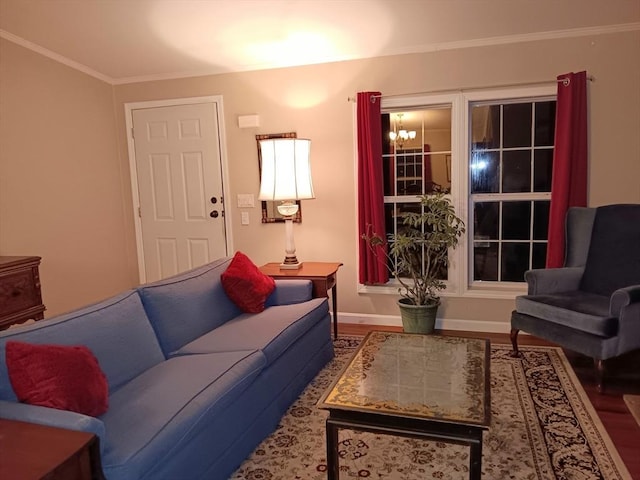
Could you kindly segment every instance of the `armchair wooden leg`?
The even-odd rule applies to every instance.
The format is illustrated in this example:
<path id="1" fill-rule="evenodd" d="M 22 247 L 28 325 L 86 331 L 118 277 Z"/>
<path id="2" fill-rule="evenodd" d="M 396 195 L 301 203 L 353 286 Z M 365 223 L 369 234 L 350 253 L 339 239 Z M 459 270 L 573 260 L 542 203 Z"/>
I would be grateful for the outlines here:
<path id="1" fill-rule="evenodd" d="M 604 391 L 604 384 L 605 364 L 604 360 L 594 358 L 595 375 L 596 383 L 596 387 L 599 394 L 602 394 Z"/>
<path id="2" fill-rule="evenodd" d="M 512 357 L 516 358 L 521 356 L 519 351 L 517 342 L 517 338 L 519 331 L 518 329 L 512 328 L 510 333 L 510 337 L 513 348 L 511 355 Z"/>

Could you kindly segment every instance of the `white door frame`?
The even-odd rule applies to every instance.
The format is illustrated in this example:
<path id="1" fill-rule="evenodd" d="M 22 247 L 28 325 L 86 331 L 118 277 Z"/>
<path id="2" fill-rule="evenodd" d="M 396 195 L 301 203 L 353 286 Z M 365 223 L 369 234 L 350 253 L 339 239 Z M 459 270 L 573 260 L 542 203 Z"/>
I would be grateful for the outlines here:
<path id="1" fill-rule="evenodd" d="M 139 109 L 207 103 L 215 103 L 218 107 L 216 111 L 219 134 L 219 141 L 223 195 L 224 201 L 224 217 L 226 248 L 228 253 L 233 251 L 232 225 L 231 216 L 229 189 L 229 180 L 223 105 L 223 99 L 221 95 L 211 96 L 193 97 L 174 99 L 125 103 L 125 120 L 131 184 L 132 201 L 136 240 L 136 246 L 138 262 L 139 282 L 146 283 L 146 275 L 142 237 L 142 224 L 139 212 L 140 206 L 133 131 L 133 110 Z"/>

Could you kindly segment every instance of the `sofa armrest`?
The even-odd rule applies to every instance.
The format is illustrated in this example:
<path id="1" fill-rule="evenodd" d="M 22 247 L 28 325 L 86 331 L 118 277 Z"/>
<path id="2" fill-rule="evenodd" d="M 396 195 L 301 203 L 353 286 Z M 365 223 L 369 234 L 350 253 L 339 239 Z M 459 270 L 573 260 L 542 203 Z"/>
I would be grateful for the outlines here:
<path id="1" fill-rule="evenodd" d="M 301 303 L 312 299 L 312 282 L 309 280 L 279 280 L 275 280 L 276 287 L 265 303 L 265 306 L 285 305 L 292 304 Z"/>
<path id="2" fill-rule="evenodd" d="M 623 308 L 635 303 L 640 303 L 640 285 L 633 285 L 616 290 L 611 296 L 609 312 L 611 316 L 620 317 Z"/>
<path id="3" fill-rule="evenodd" d="M 0 400 L 0 417 L 7 419 L 66 429 L 93 433 L 101 439 L 100 444 L 102 449 L 104 445 L 105 431 L 104 423 L 100 419 L 93 417 L 69 411 L 21 403 Z"/>
<path id="4" fill-rule="evenodd" d="M 525 279 L 528 285 L 528 295 L 537 295 L 578 290 L 582 276 L 584 271 L 584 267 L 565 267 L 563 268 L 541 269 L 530 270 L 525 273 Z"/>

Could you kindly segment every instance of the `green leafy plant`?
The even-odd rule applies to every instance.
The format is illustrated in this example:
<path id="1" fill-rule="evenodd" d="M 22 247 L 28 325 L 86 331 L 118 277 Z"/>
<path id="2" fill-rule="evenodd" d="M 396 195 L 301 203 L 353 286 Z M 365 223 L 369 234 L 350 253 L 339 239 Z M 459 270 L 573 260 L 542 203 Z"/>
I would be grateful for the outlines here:
<path id="1" fill-rule="evenodd" d="M 390 273 L 400 282 L 399 294 L 413 305 L 440 305 L 439 292 L 447 286 L 441 279 L 446 274 L 449 263 L 448 249 L 457 248 L 460 238 L 466 231 L 464 221 L 457 216 L 449 198 L 442 191 L 432 194 L 420 196 L 421 213 L 405 212 L 401 214 L 403 229 L 389 236 L 388 242 L 376 233 L 362 234 L 363 238 L 376 255 L 385 255 Z"/>

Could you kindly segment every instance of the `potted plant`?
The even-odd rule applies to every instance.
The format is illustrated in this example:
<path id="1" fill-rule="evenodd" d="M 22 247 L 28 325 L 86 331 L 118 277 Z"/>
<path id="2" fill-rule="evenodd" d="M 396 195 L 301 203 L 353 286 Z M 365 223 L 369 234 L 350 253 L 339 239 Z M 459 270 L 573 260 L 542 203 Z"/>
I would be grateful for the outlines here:
<path id="1" fill-rule="evenodd" d="M 405 212 L 401 214 L 403 228 L 388 236 L 386 240 L 375 233 L 362 235 L 376 255 L 385 255 L 390 273 L 401 283 L 398 292 L 402 298 L 398 299 L 404 331 L 412 333 L 433 333 L 437 311 L 440 304 L 439 292 L 446 287 L 444 280 L 449 262 L 448 250 L 457 247 L 460 238 L 465 232 L 465 224 L 456 214 L 449 198 L 442 191 L 420 196 L 421 213 Z"/>

